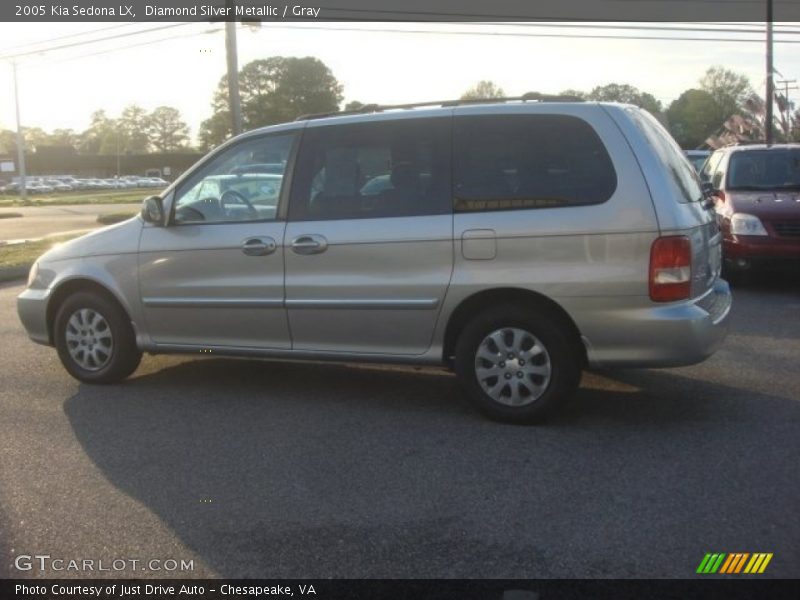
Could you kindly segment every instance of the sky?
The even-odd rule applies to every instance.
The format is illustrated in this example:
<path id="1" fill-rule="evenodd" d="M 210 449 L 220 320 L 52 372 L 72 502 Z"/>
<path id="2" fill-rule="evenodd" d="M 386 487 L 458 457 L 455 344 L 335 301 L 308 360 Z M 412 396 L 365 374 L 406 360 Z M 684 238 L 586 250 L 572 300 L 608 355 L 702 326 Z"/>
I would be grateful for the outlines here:
<path id="1" fill-rule="evenodd" d="M 707 68 L 717 64 L 747 75 L 763 97 L 765 60 L 763 43 L 647 40 L 629 39 L 634 36 L 667 35 L 721 37 L 713 33 L 671 33 L 660 31 L 584 29 L 503 24 L 361 23 L 264 23 L 256 30 L 240 26 L 238 37 L 240 67 L 251 60 L 273 56 L 315 56 L 327 64 L 344 88 L 345 101 L 388 104 L 456 98 L 480 80 L 492 80 L 512 96 L 531 91 L 554 93 L 570 88 L 584 90 L 611 82 L 628 83 L 656 96 L 665 106 L 687 89 L 695 86 Z M 22 125 L 50 131 L 57 128 L 86 129 L 92 111 L 103 108 L 110 117 L 118 116 L 125 106 L 135 103 L 149 110 L 163 104 L 179 108 L 195 138 L 200 122 L 209 116 L 212 94 L 226 67 L 223 25 L 195 22 L 154 32 L 18 58 L 18 79 Z M 49 39 L 48 47 L 175 24 L 45 23 L 0 23 L 0 58 L 11 52 L 38 50 Z M 12 69 L 8 60 L 0 60 L 0 128 L 15 129 Z M 800 43 L 780 43 L 775 45 L 775 66 L 785 79 L 800 79 Z M 542 36 L 582 33 L 586 35 L 628 35 L 628 39 L 593 39 Z M 800 41 L 800 24 L 791 24 L 795 32 L 777 38 Z M 757 34 L 724 34 L 725 38 L 763 38 Z M 764 24 L 749 23 L 737 27 L 758 28 Z M 683 25 L 661 23 L 657 26 L 678 27 Z"/>

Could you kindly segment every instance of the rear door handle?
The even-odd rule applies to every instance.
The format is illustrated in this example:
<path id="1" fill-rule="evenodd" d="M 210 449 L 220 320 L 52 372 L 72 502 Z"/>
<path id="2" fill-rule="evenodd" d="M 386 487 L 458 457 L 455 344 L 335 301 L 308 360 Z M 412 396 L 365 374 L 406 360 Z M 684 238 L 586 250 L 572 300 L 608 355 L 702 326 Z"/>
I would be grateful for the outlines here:
<path id="1" fill-rule="evenodd" d="M 269 237 L 260 238 L 259 237 L 245 239 L 241 247 L 243 253 L 249 256 L 262 256 L 272 254 L 277 248 L 277 243 L 273 238 Z"/>
<path id="2" fill-rule="evenodd" d="M 305 234 L 297 237 L 292 241 L 291 246 L 293 251 L 298 254 L 305 255 L 315 254 L 323 252 L 327 249 L 328 245 L 326 238 L 324 236 L 315 234 Z"/>

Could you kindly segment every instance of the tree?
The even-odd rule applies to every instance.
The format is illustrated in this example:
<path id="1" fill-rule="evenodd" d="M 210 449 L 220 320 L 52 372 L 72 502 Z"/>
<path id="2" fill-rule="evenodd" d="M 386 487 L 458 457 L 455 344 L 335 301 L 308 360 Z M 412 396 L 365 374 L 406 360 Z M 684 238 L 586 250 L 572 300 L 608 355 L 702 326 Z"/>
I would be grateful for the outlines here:
<path id="1" fill-rule="evenodd" d="M 200 149 L 205 152 L 219 144 L 231 135 L 231 119 L 229 111 L 225 109 L 217 111 L 210 117 L 201 123 L 198 138 Z"/>
<path id="2" fill-rule="evenodd" d="M 669 130 L 682 148 L 695 148 L 703 144 L 708 137 L 715 133 L 722 126 L 719 120 L 719 108 L 712 95 L 704 90 L 692 89 L 685 91 L 675 100 L 671 103 L 666 112 Z"/>
<path id="3" fill-rule="evenodd" d="M 110 148 L 113 143 L 116 152 L 116 146 L 115 142 L 117 129 L 115 121 L 107 116 L 104 110 L 97 110 L 91 114 L 90 125 L 79 137 L 78 149 L 81 153 L 88 154 L 99 154 L 103 148 Z"/>
<path id="4" fill-rule="evenodd" d="M 23 133 L 26 151 L 35 151 L 36 147 L 49 145 L 49 136 L 42 128 L 36 127 L 23 127 Z"/>
<path id="5" fill-rule="evenodd" d="M 79 140 L 79 136 L 73 129 L 55 129 L 48 137 L 48 144 L 54 146 L 64 146 L 77 148 Z"/>
<path id="6" fill-rule="evenodd" d="M 10 130 L 2 129 L 0 132 L 0 153 L 16 155 L 17 147 L 16 132 Z"/>
<path id="7" fill-rule="evenodd" d="M 297 58 L 277 56 L 253 61 L 244 66 L 239 73 L 240 100 L 244 130 L 295 119 L 302 114 L 332 112 L 337 111 L 342 98 L 342 88 L 328 67 L 319 59 L 312 57 Z M 213 115 L 202 123 L 199 137 L 204 148 L 218 144 L 231 134 L 230 119 L 226 117 L 228 106 L 227 77 L 222 76 L 212 101 Z"/>
<path id="8" fill-rule="evenodd" d="M 632 104 L 640 107 L 655 115 L 661 114 L 662 108 L 661 103 L 652 95 L 628 84 L 623 84 L 611 83 L 606 85 L 593 88 L 590 93 L 586 95 L 586 99 L 597 101 L 616 102 Z"/>
<path id="9" fill-rule="evenodd" d="M 709 93 L 714 99 L 717 104 L 719 112 L 718 116 L 720 124 L 744 108 L 746 102 L 754 93 L 749 80 L 746 76 L 720 66 L 709 67 L 699 82 L 701 89 Z"/>
<path id="10" fill-rule="evenodd" d="M 150 116 L 145 109 L 134 104 L 125 108 L 116 123 L 119 136 L 119 152 L 129 154 L 140 154 L 145 153 L 149 150 L 150 142 L 148 132 L 150 125 Z M 116 139 L 115 144 L 114 152 L 116 152 Z"/>
<path id="11" fill-rule="evenodd" d="M 794 142 L 800 142 L 800 108 L 796 109 L 791 117 L 791 128 L 790 132 L 789 141 Z"/>
<path id="12" fill-rule="evenodd" d="M 505 96 L 504 90 L 492 81 L 485 80 L 481 80 L 474 86 L 465 91 L 460 98 L 463 100 L 474 100 L 500 98 Z"/>
<path id="13" fill-rule="evenodd" d="M 585 99 L 587 95 L 585 92 L 579 90 L 573 89 L 568 89 L 560 92 L 559 95 L 562 96 L 569 96 L 578 98 Z"/>
<path id="14" fill-rule="evenodd" d="M 367 106 L 359 101 L 354 100 L 354 101 L 349 102 L 344 106 L 344 110 L 347 111 L 352 111 L 359 110 L 365 106 Z"/>
<path id="15" fill-rule="evenodd" d="M 166 153 L 175 151 L 185 147 L 189 137 L 189 127 L 181 118 L 180 112 L 175 107 L 161 106 L 153 110 L 148 119 L 147 135 L 151 144 L 157 151 Z"/>

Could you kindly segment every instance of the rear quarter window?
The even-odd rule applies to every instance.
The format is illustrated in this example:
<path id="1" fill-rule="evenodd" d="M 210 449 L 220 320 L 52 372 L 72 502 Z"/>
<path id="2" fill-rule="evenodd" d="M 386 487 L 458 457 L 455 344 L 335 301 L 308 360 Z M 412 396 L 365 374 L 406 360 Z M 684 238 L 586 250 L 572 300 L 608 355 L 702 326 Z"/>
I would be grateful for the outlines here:
<path id="1" fill-rule="evenodd" d="M 676 199 L 681 202 L 691 202 L 703 200 L 703 195 L 698 174 L 668 131 L 651 115 L 645 111 L 638 109 L 628 109 L 627 113 L 644 137 L 662 164 L 667 170 L 674 185 Z"/>
<path id="2" fill-rule="evenodd" d="M 577 117 L 562 115 L 474 115 L 457 117 L 454 126 L 454 156 L 455 212 L 467 212 L 526 209 L 597 204 L 606 202 L 616 190 L 617 176 L 605 146 L 590 124 Z"/>

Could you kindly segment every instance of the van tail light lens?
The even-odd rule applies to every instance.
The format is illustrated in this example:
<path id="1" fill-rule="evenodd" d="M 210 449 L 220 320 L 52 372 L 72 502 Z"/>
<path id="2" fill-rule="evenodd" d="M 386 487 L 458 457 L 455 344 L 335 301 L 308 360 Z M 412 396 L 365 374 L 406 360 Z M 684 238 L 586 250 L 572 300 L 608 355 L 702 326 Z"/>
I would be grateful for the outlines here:
<path id="1" fill-rule="evenodd" d="M 691 242 L 687 236 L 667 236 L 656 239 L 653 243 L 651 249 L 649 272 L 649 293 L 652 300 L 658 302 L 667 302 L 688 299 L 690 295 L 691 281 Z"/>

